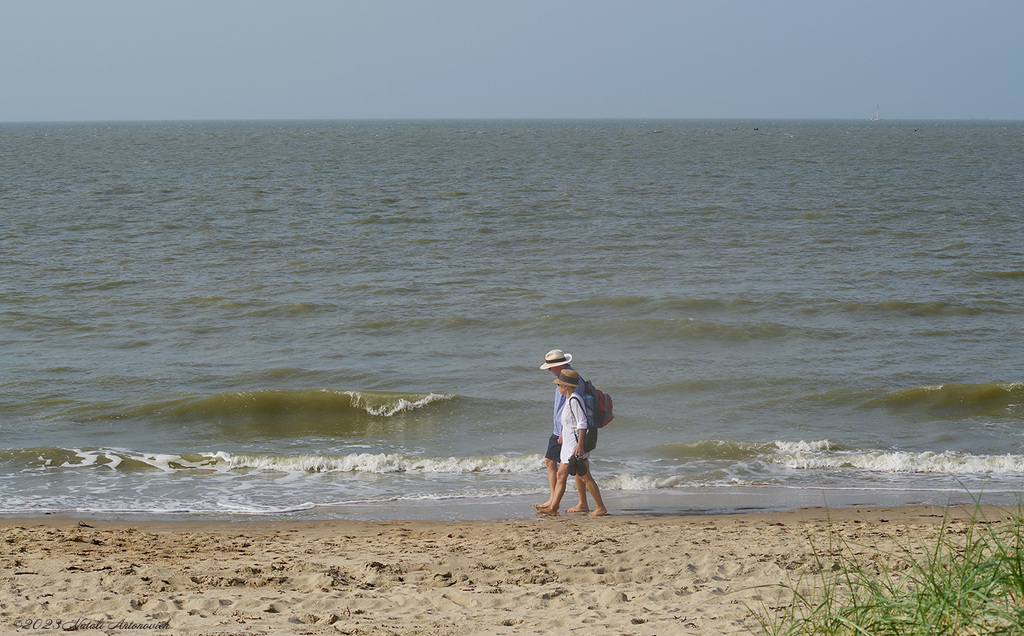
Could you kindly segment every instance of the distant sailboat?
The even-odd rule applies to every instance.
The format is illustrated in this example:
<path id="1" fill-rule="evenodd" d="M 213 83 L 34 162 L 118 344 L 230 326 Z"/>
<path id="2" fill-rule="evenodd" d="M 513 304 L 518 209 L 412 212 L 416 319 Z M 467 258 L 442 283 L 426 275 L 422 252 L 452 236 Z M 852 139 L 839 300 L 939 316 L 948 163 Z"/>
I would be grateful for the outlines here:
<path id="1" fill-rule="evenodd" d="M 880 119 L 879 107 L 877 105 L 876 108 L 876 112 L 873 118 L 872 117 L 872 121 L 879 121 Z"/>

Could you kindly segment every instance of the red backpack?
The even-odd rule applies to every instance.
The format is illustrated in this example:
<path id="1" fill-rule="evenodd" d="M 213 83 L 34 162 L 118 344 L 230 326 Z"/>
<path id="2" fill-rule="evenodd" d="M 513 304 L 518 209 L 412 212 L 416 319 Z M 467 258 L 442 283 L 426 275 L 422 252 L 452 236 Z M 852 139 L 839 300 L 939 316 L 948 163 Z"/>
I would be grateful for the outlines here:
<path id="1" fill-rule="evenodd" d="M 588 425 L 592 425 L 596 428 L 602 428 L 612 421 L 613 417 L 613 403 L 610 395 L 597 389 L 590 381 L 585 381 L 583 400 L 587 413 Z"/>

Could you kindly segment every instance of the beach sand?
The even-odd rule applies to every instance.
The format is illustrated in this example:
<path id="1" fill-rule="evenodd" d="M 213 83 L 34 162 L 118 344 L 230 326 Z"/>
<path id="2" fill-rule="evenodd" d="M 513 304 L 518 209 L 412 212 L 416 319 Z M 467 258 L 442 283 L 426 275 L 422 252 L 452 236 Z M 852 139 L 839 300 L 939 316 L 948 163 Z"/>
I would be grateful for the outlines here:
<path id="1" fill-rule="evenodd" d="M 589 636 L 609 634 L 745 634 L 759 631 L 752 612 L 781 602 L 777 585 L 793 584 L 834 563 L 833 547 L 839 542 L 859 555 L 889 564 L 910 545 L 932 543 L 941 523 L 961 524 L 973 508 L 904 507 L 881 509 L 807 509 L 788 512 L 719 515 L 571 517 L 461 522 L 417 521 L 349 521 L 141 522 L 62 518 L 0 518 L 0 633 L 53 632 L 57 627 L 89 633 L 150 632 L 200 634 L 373 634 L 428 635 L 581 633 Z M 985 508 L 987 519 L 1017 511 Z"/>

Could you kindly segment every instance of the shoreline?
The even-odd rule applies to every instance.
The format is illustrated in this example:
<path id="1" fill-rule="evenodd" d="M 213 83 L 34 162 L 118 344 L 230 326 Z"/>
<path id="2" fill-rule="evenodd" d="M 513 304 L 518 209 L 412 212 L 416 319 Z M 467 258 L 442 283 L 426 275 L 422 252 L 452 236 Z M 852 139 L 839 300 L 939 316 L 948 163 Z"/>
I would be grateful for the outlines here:
<path id="1" fill-rule="evenodd" d="M 895 508 L 907 506 L 972 506 L 977 504 L 1003 506 L 1020 505 L 1024 500 L 1024 495 L 1016 491 L 996 491 L 974 492 L 961 489 L 901 490 L 872 490 L 861 488 L 797 488 L 774 486 L 733 486 L 680 488 L 650 491 L 604 491 L 603 496 L 611 515 L 656 516 L 754 514 L 792 511 L 809 508 Z M 265 513 L 227 510 L 222 512 L 188 511 L 77 510 L 0 512 L 0 519 L 64 517 L 87 520 L 218 522 L 243 522 L 267 520 L 301 523 L 315 521 L 347 520 L 356 521 L 436 521 L 440 522 L 528 520 L 536 515 L 534 505 L 546 498 L 546 491 L 533 494 L 511 495 L 491 497 L 459 497 L 432 499 L 388 500 L 312 506 L 295 510 Z M 563 511 L 575 504 L 575 490 L 563 502 Z"/>
<path id="2" fill-rule="evenodd" d="M 649 521 L 673 524 L 718 520 L 728 523 L 784 523 L 845 522 L 876 523 L 915 521 L 935 523 L 942 520 L 963 520 L 973 516 L 1002 518 L 1019 512 L 1024 516 L 1024 505 L 970 504 L 955 503 L 947 505 L 915 504 L 887 506 L 849 506 L 843 507 L 811 506 L 793 509 L 719 512 L 678 512 L 611 513 L 600 517 L 565 513 L 558 515 L 535 514 L 518 518 L 472 519 L 449 520 L 420 518 L 358 519 L 327 518 L 317 519 L 259 518 L 136 518 L 90 517 L 72 514 L 10 515 L 0 516 L 0 532 L 16 528 L 37 528 L 60 529 L 77 528 L 112 532 L 137 530 L 141 531 L 175 533 L 184 532 L 232 532 L 242 530 L 257 534 L 282 531 L 324 531 L 341 529 L 410 526 L 442 528 L 450 526 L 494 526 L 571 521 L 599 523 L 605 519 L 612 523 Z"/>
<path id="3" fill-rule="evenodd" d="M 201 633 L 261 634 L 294 629 L 306 634 L 518 634 L 580 629 L 596 634 L 741 634 L 755 631 L 754 610 L 778 602 L 780 587 L 812 574 L 818 561 L 836 541 L 850 542 L 866 554 L 899 555 L 906 545 L 930 542 L 941 524 L 963 524 L 975 514 L 992 521 L 1019 513 L 1017 506 L 918 506 L 859 508 L 812 507 L 786 511 L 717 514 L 573 516 L 457 521 L 417 520 L 135 520 L 68 517 L 10 517 L 0 519 L 0 615 L 0 629 L 44 628 L 45 620 L 97 634 L 111 629 Z"/>

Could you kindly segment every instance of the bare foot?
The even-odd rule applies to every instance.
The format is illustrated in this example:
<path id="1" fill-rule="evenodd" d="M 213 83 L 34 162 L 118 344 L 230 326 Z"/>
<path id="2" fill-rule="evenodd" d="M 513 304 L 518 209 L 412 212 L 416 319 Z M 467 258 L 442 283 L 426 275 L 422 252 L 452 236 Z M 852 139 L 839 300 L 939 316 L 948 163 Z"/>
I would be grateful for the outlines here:
<path id="1" fill-rule="evenodd" d="M 582 514 L 590 512 L 590 510 L 588 506 L 577 505 L 571 508 L 570 508 L 565 511 L 566 513 L 577 514 Z"/>
<path id="2" fill-rule="evenodd" d="M 558 516 L 559 512 L 557 508 L 545 507 L 537 507 L 537 514 L 540 514 L 552 516 Z"/>
<path id="3" fill-rule="evenodd" d="M 607 508 L 602 507 L 597 509 L 588 516 L 590 516 L 594 517 L 599 516 L 603 516 L 608 514 L 608 512 Z"/>
<path id="4" fill-rule="evenodd" d="M 551 502 L 550 500 L 542 504 L 536 504 L 535 507 L 536 510 L 546 509 L 551 507 Z"/>

